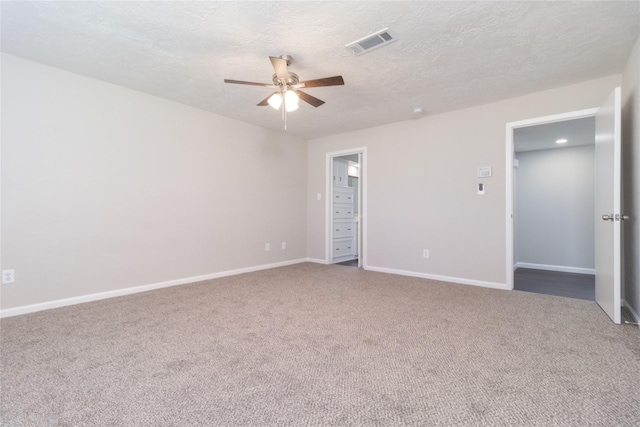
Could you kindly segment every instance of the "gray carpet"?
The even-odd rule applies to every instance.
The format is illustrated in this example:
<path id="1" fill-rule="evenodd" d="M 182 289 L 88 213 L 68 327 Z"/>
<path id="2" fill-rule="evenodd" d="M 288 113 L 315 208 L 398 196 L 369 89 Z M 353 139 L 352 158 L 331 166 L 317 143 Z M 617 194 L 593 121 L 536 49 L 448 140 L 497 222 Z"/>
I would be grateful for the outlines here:
<path id="1" fill-rule="evenodd" d="M 636 426 L 640 424 L 640 328 L 614 325 L 594 302 L 515 291 L 501 291 L 384 274 L 339 266 L 302 264 L 4 319 L 0 322 L 2 351 L 2 424 L 8 426 L 345 426 L 525 425 L 538 426 L 567 425 Z"/>

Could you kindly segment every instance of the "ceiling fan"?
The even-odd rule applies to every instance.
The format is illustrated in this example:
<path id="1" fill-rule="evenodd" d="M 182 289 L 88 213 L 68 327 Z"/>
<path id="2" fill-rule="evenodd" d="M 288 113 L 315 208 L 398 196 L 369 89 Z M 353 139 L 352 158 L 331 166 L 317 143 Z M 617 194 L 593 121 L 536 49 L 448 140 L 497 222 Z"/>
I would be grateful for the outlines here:
<path id="1" fill-rule="evenodd" d="M 279 57 L 269 57 L 275 72 L 272 79 L 272 83 L 260 83 L 226 79 L 223 81 L 227 83 L 260 86 L 276 89 L 276 91 L 256 105 L 261 106 L 271 105 L 274 109 L 278 109 L 283 106 L 283 118 L 286 119 L 286 112 L 294 111 L 298 109 L 298 101 L 301 100 L 315 107 L 319 107 L 325 102 L 300 90 L 302 88 L 307 88 L 327 86 L 345 85 L 342 76 L 337 76 L 304 81 L 300 81 L 298 75 L 292 72 L 288 71 L 287 67 L 292 61 L 291 55 L 283 55 Z"/>

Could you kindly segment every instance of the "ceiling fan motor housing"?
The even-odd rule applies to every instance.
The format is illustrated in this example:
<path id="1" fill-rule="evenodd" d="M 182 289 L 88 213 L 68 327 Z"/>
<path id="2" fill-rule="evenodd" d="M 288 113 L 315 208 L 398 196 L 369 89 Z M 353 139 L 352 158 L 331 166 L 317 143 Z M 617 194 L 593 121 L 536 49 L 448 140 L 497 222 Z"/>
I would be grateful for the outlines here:
<path id="1" fill-rule="evenodd" d="M 279 86 L 279 87 L 297 85 L 299 82 L 299 78 L 297 74 L 290 72 L 288 72 L 287 77 L 283 79 L 278 77 L 275 73 L 273 76 L 273 81 L 274 85 Z"/>

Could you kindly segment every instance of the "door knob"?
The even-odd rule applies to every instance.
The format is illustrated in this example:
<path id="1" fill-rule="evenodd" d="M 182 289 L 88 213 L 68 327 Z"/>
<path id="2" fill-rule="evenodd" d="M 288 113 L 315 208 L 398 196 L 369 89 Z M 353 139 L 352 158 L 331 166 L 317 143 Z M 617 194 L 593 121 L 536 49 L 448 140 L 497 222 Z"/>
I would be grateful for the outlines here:
<path id="1" fill-rule="evenodd" d="M 607 221 L 614 221 L 614 216 L 613 214 L 605 215 L 607 214 L 603 215 L 602 216 L 602 220 Z"/>

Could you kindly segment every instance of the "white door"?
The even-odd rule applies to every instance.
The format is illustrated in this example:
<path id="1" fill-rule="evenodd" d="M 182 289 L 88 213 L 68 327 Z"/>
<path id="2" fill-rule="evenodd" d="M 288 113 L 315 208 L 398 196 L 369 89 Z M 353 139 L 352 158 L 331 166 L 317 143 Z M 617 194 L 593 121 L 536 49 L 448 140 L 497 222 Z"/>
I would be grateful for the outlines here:
<path id="1" fill-rule="evenodd" d="M 617 87 L 597 112 L 596 116 L 595 181 L 595 209 L 597 217 L 595 233 L 596 301 L 612 320 L 617 324 L 621 324 L 621 222 L 623 217 L 621 213 L 621 89 Z"/>

